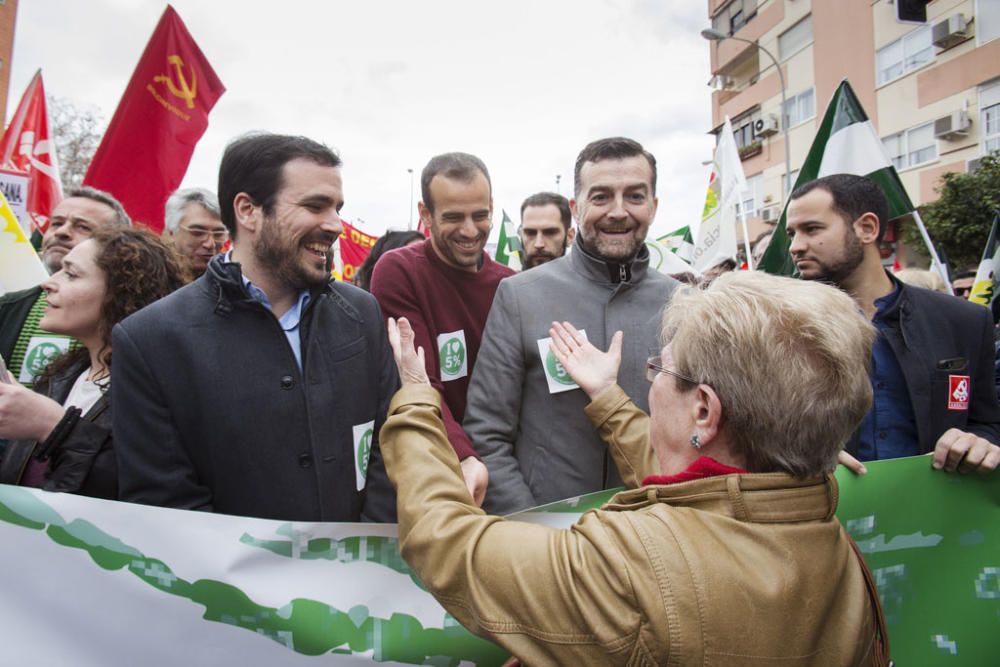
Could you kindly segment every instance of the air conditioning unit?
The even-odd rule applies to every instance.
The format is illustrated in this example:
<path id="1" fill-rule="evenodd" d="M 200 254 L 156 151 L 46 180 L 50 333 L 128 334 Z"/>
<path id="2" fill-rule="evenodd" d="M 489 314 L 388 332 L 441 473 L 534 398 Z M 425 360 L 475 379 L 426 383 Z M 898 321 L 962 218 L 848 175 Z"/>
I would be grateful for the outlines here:
<path id="1" fill-rule="evenodd" d="M 773 114 L 768 114 L 767 116 L 755 120 L 753 125 L 754 135 L 757 137 L 768 137 L 776 134 L 779 130 L 779 121 L 777 116 Z"/>
<path id="2" fill-rule="evenodd" d="M 963 137 L 967 136 L 971 123 L 968 113 L 964 111 L 956 111 L 946 116 L 940 117 L 934 121 L 934 132 L 935 138 L 947 140 L 959 137 Z"/>
<path id="3" fill-rule="evenodd" d="M 934 45 L 945 50 L 963 41 L 968 38 L 967 30 L 968 26 L 965 17 L 961 13 L 957 13 L 933 25 L 932 30 L 932 41 Z"/>
<path id="4" fill-rule="evenodd" d="M 780 211 L 778 206 L 769 206 L 761 209 L 761 220 L 764 222 L 775 222 L 780 216 Z"/>
<path id="5" fill-rule="evenodd" d="M 982 161 L 982 157 L 971 159 L 966 161 L 966 173 L 970 173 L 974 172 L 980 168 Z"/>

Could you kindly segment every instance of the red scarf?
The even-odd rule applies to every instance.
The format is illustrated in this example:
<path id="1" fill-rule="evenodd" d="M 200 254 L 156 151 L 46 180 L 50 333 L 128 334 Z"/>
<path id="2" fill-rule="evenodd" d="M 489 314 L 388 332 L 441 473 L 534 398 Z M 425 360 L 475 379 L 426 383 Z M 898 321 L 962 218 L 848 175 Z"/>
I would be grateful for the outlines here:
<path id="1" fill-rule="evenodd" d="M 642 481 L 642 486 L 653 485 L 666 485 L 723 475 L 748 473 L 748 471 L 723 464 L 708 456 L 701 456 L 682 472 L 672 475 L 650 475 Z"/>

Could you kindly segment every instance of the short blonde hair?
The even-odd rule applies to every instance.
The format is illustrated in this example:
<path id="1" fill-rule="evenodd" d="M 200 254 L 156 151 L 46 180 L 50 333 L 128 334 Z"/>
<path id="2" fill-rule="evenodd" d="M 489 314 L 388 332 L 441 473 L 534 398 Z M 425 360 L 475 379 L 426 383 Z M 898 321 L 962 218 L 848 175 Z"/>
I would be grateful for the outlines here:
<path id="1" fill-rule="evenodd" d="M 910 285 L 944 293 L 949 293 L 947 287 L 941 275 L 937 272 L 914 268 L 907 268 L 894 273 L 895 277 L 901 281 Z"/>
<path id="2" fill-rule="evenodd" d="M 784 471 L 798 477 L 814 477 L 834 470 L 839 452 L 872 405 L 872 391 L 868 374 L 875 331 L 848 295 L 826 284 L 774 276 L 759 272 L 734 272 L 721 275 L 707 290 L 678 288 L 663 317 L 663 341 L 669 343 L 677 371 L 712 387 L 722 403 L 722 431 L 729 437 L 734 453 L 742 456 L 750 472 Z M 681 391 L 693 389 L 692 384 L 675 378 Z"/>

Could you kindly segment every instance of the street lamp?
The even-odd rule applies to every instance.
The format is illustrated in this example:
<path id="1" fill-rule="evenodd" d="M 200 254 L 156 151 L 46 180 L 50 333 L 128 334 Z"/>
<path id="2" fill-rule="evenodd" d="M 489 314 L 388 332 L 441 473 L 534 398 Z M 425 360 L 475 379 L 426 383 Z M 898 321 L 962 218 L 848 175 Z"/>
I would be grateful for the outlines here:
<path id="1" fill-rule="evenodd" d="M 413 169 L 409 167 L 407 170 L 410 176 L 410 216 L 408 226 L 408 231 L 411 231 L 413 228 L 413 214 L 414 204 L 413 200 L 414 194 L 414 190 Z"/>
<path id="2" fill-rule="evenodd" d="M 750 44 L 768 56 L 776 68 L 779 76 L 781 99 L 781 120 L 784 143 L 786 173 L 785 177 L 786 187 L 785 196 L 790 195 L 792 186 L 791 176 L 790 148 L 788 130 L 788 124 L 785 116 L 786 106 L 786 90 L 784 77 L 779 63 L 772 53 L 756 42 L 739 37 L 731 36 L 714 29 L 708 28 L 700 32 L 703 38 L 710 41 L 721 41 L 730 39 Z"/>

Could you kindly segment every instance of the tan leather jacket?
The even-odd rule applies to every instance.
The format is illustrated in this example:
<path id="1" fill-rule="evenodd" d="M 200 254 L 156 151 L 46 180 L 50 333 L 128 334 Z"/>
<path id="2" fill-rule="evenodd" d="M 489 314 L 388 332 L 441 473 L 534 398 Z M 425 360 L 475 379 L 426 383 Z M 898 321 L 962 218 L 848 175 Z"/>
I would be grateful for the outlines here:
<path id="1" fill-rule="evenodd" d="M 399 531 L 403 556 L 442 605 L 470 630 L 500 644 L 528 665 L 870 665 L 875 632 L 861 569 L 834 514 L 838 502 L 835 478 L 802 481 L 781 473 L 730 475 L 664 486 L 650 486 L 618 494 L 603 510 L 586 512 L 570 530 L 560 530 L 488 516 L 472 504 L 439 417 L 438 396 L 430 387 L 409 385 L 397 392 L 381 435 L 384 458 L 398 494 Z M 616 387 L 589 406 L 588 415 L 611 441 L 611 450 L 627 482 L 638 480 L 651 461 L 645 430 L 647 418 Z"/>

